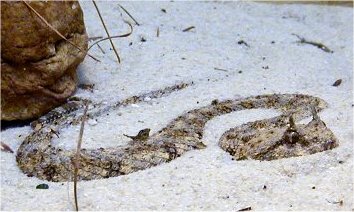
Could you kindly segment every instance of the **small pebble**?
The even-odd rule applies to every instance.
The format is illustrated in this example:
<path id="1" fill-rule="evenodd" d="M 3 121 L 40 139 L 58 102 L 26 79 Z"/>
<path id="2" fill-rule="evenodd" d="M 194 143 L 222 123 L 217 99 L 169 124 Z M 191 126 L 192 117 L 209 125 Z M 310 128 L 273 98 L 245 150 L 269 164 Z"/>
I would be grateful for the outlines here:
<path id="1" fill-rule="evenodd" d="M 46 184 L 40 184 L 36 186 L 36 189 L 49 189 L 49 186 Z"/>
<path id="2" fill-rule="evenodd" d="M 332 85 L 333 86 L 337 87 L 338 86 L 342 83 L 342 79 L 339 79 L 335 81 Z"/>

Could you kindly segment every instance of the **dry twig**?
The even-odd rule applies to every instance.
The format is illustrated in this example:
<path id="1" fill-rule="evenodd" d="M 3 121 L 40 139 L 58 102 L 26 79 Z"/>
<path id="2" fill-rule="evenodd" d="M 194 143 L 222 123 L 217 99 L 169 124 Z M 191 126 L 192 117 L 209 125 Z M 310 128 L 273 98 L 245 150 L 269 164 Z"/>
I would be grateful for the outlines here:
<path id="1" fill-rule="evenodd" d="M 106 26 L 104 22 L 100 12 L 97 5 L 96 4 L 95 0 L 92 0 L 93 3 L 99 16 L 103 26 L 109 39 L 113 49 L 117 57 L 118 63 L 120 63 L 120 58 L 118 53 L 114 45 L 110 35 Z"/>
<path id="2" fill-rule="evenodd" d="M 81 48 L 71 41 L 69 40 L 57 30 L 52 26 L 51 25 L 50 23 L 45 20 L 45 18 L 40 15 L 30 4 L 23 0 L 21 1 L 32 11 L 45 23 L 48 27 L 56 33 L 62 38 L 66 41 L 68 42 L 82 52 L 89 56 L 93 59 L 99 62 L 101 61 L 91 55 L 86 51 Z"/>
<path id="3" fill-rule="evenodd" d="M 243 208 L 237 211 L 248 211 L 252 210 L 252 207 L 245 207 L 247 208 Z"/>
<path id="4" fill-rule="evenodd" d="M 294 35 L 300 40 L 296 42 L 304 44 L 309 44 L 315 46 L 324 51 L 328 53 L 333 53 L 333 51 L 323 44 L 318 42 L 310 41 L 309 41 L 302 37 L 296 34 L 292 33 L 292 35 Z"/>
<path id="5" fill-rule="evenodd" d="M 127 23 L 130 27 L 130 32 L 127 33 L 122 35 L 112 36 L 109 38 L 110 37 L 103 38 L 97 41 L 96 41 L 92 44 L 91 45 L 88 49 L 88 51 L 95 45 L 103 41 L 107 40 L 111 38 L 116 38 L 127 37 L 131 35 L 133 31 L 133 27 L 132 26 L 129 22 L 124 22 Z"/>
<path id="6" fill-rule="evenodd" d="M 82 140 L 84 129 L 84 125 L 88 108 L 88 103 L 86 100 L 85 104 L 85 108 L 84 113 L 82 117 L 82 121 L 81 124 L 80 129 L 77 146 L 77 149 L 74 162 L 74 190 L 75 206 L 77 212 L 79 210 L 78 206 L 77 191 L 77 181 L 79 165 L 80 154 L 81 148 Z"/>
<path id="7" fill-rule="evenodd" d="M 195 28 L 195 26 L 191 26 L 189 27 L 188 27 L 182 30 L 182 32 L 187 32 Z"/>
<path id="8" fill-rule="evenodd" d="M 214 67 L 214 70 L 222 71 L 227 72 L 230 70 L 220 68 Z"/>
<path id="9" fill-rule="evenodd" d="M 88 41 L 94 41 L 98 39 L 101 39 L 103 37 L 101 36 L 96 36 L 94 37 L 90 37 L 89 36 Z"/>
<path id="10" fill-rule="evenodd" d="M 99 44 L 97 44 L 98 48 L 100 49 L 103 54 L 105 54 L 105 52 Z"/>
<path id="11" fill-rule="evenodd" d="M 140 25 L 136 20 L 124 7 L 119 4 L 118 5 L 119 7 L 124 10 L 125 13 L 134 21 L 136 25 L 140 26 Z"/>

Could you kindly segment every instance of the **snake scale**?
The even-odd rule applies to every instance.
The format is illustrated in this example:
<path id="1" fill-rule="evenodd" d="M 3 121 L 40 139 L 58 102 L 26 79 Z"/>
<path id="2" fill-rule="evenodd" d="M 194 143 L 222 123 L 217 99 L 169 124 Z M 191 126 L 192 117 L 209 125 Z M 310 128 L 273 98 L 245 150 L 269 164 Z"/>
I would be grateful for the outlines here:
<path id="1" fill-rule="evenodd" d="M 79 180 L 91 180 L 124 175 L 171 161 L 190 150 L 207 148 L 202 140 L 204 127 L 208 121 L 215 117 L 237 111 L 260 108 L 278 110 L 281 114 L 275 117 L 247 123 L 224 132 L 219 141 L 219 145 L 222 149 L 230 154 L 237 160 L 251 159 L 262 160 L 269 160 L 308 155 L 338 147 L 338 142 L 334 135 L 331 131 L 319 117 L 316 113 L 327 107 L 326 102 L 320 98 L 301 94 L 270 94 L 223 101 L 214 100 L 208 105 L 187 111 L 171 121 L 163 128 L 142 141 L 132 142 L 122 147 L 89 149 L 81 149 L 79 161 L 79 169 L 78 176 Z M 81 121 L 83 112 L 82 101 L 71 101 L 36 121 L 35 125 L 40 124 L 40 128 L 35 127 L 32 133 L 28 135 L 18 149 L 16 158 L 18 165 L 23 172 L 29 176 L 34 176 L 45 180 L 59 182 L 73 180 L 74 161 L 76 150 L 66 150 L 51 145 L 52 139 L 62 130 Z M 177 85 L 138 96 L 133 96 L 108 107 L 96 104 L 88 109 L 88 118 L 95 118 L 108 111 L 134 103 L 142 102 L 146 98 L 160 98 L 190 85 L 182 83 Z M 312 120 L 307 124 L 296 124 L 294 123 L 312 115 Z"/>

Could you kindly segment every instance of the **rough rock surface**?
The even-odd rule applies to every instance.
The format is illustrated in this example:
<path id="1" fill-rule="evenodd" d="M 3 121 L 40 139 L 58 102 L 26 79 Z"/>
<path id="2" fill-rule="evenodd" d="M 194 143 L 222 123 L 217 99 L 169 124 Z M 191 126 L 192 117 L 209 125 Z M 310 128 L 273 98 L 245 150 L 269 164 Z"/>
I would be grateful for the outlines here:
<path id="1" fill-rule="evenodd" d="M 2 48 L 1 55 L 1 120 L 22 120 L 35 118 L 45 113 L 64 102 L 76 89 L 76 69 L 79 63 L 83 61 L 85 54 L 59 36 L 51 29 L 32 11 L 22 2 L 1 2 L 1 44 Z M 29 4 L 37 11 L 56 29 L 69 40 L 74 43 L 82 49 L 87 50 L 87 36 L 84 23 L 82 10 L 78 2 L 73 1 L 63 2 L 49 1 L 47 2 L 30 2 Z"/>

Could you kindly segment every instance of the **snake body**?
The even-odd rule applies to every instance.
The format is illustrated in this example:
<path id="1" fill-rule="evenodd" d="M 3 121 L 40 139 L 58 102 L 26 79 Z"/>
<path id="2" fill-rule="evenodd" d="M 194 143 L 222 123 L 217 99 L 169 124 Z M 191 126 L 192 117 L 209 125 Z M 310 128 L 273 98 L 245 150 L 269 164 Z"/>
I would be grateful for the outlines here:
<path id="1" fill-rule="evenodd" d="M 322 99 L 308 95 L 296 94 L 272 94 L 270 95 L 262 95 L 232 100 L 219 101 L 213 100 L 209 105 L 188 111 L 169 122 L 165 127 L 147 138 L 144 142 L 134 142 L 122 147 L 90 149 L 81 149 L 80 156 L 78 163 L 80 168 L 78 174 L 79 180 L 88 180 L 112 177 L 124 175 L 171 161 L 190 150 L 207 148 L 202 140 L 204 128 L 207 122 L 215 117 L 237 111 L 260 108 L 280 110 L 281 114 L 273 118 L 250 122 L 224 132 L 219 141 L 219 146 L 224 150 L 232 155 L 237 160 L 247 159 L 270 160 L 311 154 L 331 149 L 339 145 L 333 134 L 319 118 L 315 113 L 312 122 L 305 125 L 297 125 L 289 128 L 289 117 L 297 121 L 312 115 L 311 108 L 319 111 L 325 108 L 326 104 Z M 76 150 L 65 150 L 51 145 L 52 138 L 59 132 L 80 119 L 80 107 L 71 105 L 71 112 L 67 112 L 60 116 L 56 115 L 46 123 L 42 123 L 42 128 L 33 131 L 23 142 L 17 151 L 17 162 L 21 170 L 28 175 L 51 181 L 72 181 Z M 96 108 L 96 112 L 89 113 L 89 118 L 93 118 L 102 113 L 103 109 Z M 156 95 L 156 91 L 153 97 L 158 98 L 163 95 Z M 142 98 L 135 97 L 135 101 Z M 126 104 L 132 101 L 128 100 Z"/>

